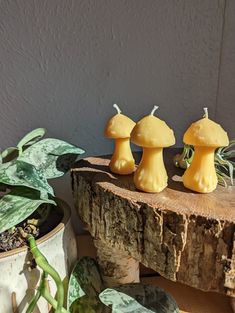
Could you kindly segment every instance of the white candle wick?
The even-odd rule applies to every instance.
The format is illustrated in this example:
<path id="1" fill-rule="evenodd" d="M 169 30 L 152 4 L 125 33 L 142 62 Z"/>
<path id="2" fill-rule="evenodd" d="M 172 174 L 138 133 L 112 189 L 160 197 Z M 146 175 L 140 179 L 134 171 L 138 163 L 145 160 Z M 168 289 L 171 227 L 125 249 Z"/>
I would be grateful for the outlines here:
<path id="1" fill-rule="evenodd" d="M 155 111 L 160 107 L 155 105 L 154 106 L 151 112 L 151 115 L 154 115 Z"/>
<path id="2" fill-rule="evenodd" d="M 117 104 L 113 104 L 113 106 L 117 111 L 119 115 L 121 112 L 121 111 L 118 105 Z"/>
<path id="3" fill-rule="evenodd" d="M 208 118 L 208 109 L 209 108 L 205 107 L 203 109 L 205 113 L 204 116 L 206 118 Z"/>

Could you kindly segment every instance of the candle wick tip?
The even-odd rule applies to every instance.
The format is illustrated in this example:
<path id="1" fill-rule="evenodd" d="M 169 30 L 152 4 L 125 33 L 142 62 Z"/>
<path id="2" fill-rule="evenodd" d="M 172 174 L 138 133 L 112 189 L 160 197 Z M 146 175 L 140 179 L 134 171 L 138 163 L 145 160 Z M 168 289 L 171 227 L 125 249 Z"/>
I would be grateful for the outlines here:
<path id="1" fill-rule="evenodd" d="M 121 110 L 117 104 L 113 104 L 113 106 L 117 111 L 119 115 L 121 112 Z"/>
<path id="2" fill-rule="evenodd" d="M 205 113 L 204 116 L 206 118 L 208 118 L 208 109 L 209 108 L 205 107 L 203 109 Z"/>
<path id="3" fill-rule="evenodd" d="M 155 111 L 160 107 L 155 105 L 154 106 L 151 112 L 151 115 L 154 115 Z"/>

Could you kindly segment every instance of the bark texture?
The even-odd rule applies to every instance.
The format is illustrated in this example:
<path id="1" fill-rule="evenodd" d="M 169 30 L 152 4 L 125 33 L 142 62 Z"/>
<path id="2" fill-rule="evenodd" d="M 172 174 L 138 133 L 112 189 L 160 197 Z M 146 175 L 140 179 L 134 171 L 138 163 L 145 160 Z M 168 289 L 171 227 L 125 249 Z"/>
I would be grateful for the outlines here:
<path id="1" fill-rule="evenodd" d="M 98 157 L 81 160 L 72 171 L 73 187 L 75 203 L 79 215 L 83 222 L 87 224 L 93 237 L 106 245 L 106 250 L 115 251 L 119 254 L 128 255 L 148 267 L 153 269 L 165 278 L 183 283 L 202 290 L 224 293 L 234 297 L 235 293 L 235 239 L 234 235 L 235 225 L 235 188 L 226 189 L 220 186 L 213 194 L 204 195 L 192 193 L 184 188 L 181 183 L 176 181 L 175 175 L 183 175 L 178 170 L 173 168 L 169 162 L 167 166 L 169 173 L 169 187 L 160 194 L 146 194 L 135 190 L 133 183 L 133 175 L 125 176 L 126 177 L 110 174 L 108 167 L 109 159 Z M 168 159 L 172 160 L 172 155 L 168 155 Z"/>
<path id="2" fill-rule="evenodd" d="M 130 256 L 128 252 L 121 252 L 108 246 L 106 243 L 99 240 L 95 240 L 94 243 L 97 249 L 98 260 L 101 270 L 102 277 L 105 285 L 108 287 L 116 286 L 120 284 L 135 283 L 139 282 L 139 262 L 134 259 Z"/>

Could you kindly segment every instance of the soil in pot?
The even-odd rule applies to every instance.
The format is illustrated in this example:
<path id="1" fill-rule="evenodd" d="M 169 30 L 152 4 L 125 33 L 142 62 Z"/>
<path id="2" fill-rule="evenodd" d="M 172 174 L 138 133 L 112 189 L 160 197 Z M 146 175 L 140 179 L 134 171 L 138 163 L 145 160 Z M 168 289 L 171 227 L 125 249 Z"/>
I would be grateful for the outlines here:
<path id="1" fill-rule="evenodd" d="M 26 238 L 27 234 L 32 234 L 37 239 L 38 239 L 45 235 L 55 228 L 61 221 L 63 217 L 63 211 L 59 210 L 53 206 L 49 207 L 45 207 L 45 205 L 43 205 L 25 220 L 20 223 L 13 228 L 9 230 L 5 231 L 0 234 L 0 253 L 3 252 L 12 250 L 23 246 L 27 244 Z M 46 218 L 42 217 L 42 215 L 38 213 L 43 211 L 41 210 L 45 210 Z"/>

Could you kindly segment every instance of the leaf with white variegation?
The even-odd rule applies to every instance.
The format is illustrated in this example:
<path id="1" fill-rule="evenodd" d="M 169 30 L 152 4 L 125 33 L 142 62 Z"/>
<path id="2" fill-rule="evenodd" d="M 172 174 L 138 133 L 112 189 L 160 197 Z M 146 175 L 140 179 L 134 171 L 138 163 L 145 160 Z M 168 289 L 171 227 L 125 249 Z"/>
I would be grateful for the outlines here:
<path id="1" fill-rule="evenodd" d="M 12 186 L 23 186 L 39 190 L 42 194 L 46 195 L 48 192 L 50 195 L 54 195 L 53 189 L 48 183 L 46 179 L 42 170 L 37 169 L 32 165 L 22 161 L 16 160 L 11 162 L 5 163 L 0 165 L 0 183 Z"/>
<path id="2" fill-rule="evenodd" d="M 71 164 L 75 161 L 76 157 L 84 152 L 84 150 L 58 139 L 47 138 L 40 141 L 31 146 L 24 151 L 18 159 L 31 164 L 35 166 L 38 170 L 42 170 L 46 178 L 49 179 L 59 177 L 63 175 L 69 168 Z"/>
<path id="3" fill-rule="evenodd" d="M 174 299 L 160 287 L 149 285 L 140 284 L 128 284 L 106 289 L 99 295 L 101 301 L 106 305 L 112 308 L 112 313 L 155 313 L 179 313 L 179 309 Z"/>
<path id="4" fill-rule="evenodd" d="M 33 190 L 28 188 L 20 187 L 15 187 L 10 193 L 4 196 L 0 201 L 0 233 L 16 225 L 24 220 L 34 212 L 41 204 L 46 203 L 53 205 L 57 205 L 54 201 L 49 199 L 39 199 L 40 196 L 38 191 Z"/>
<path id="5" fill-rule="evenodd" d="M 96 261 L 88 257 L 84 257 L 78 261 L 73 270 L 70 277 L 68 289 L 67 302 L 67 309 L 71 313 L 102 313 L 106 312 L 105 307 L 100 301 L 98 296 L 102 289 L 103 289 L 103 285 L 99 271 L 98 266 Z"/>

